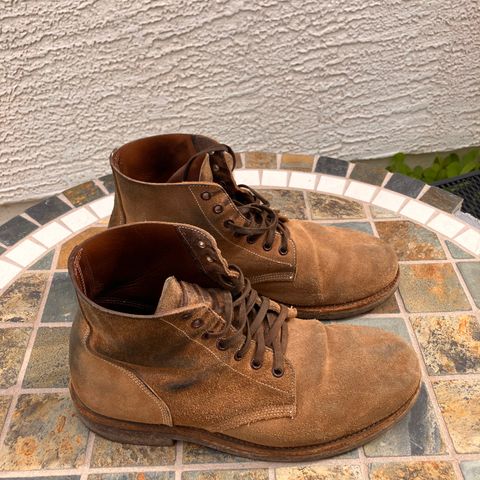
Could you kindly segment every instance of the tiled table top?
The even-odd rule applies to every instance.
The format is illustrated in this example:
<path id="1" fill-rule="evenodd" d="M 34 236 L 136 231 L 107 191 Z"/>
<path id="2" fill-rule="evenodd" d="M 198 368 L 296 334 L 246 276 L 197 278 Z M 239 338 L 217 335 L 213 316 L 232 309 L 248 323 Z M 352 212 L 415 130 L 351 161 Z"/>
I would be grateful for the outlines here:
<path id="1" fill-rule="evenodd" d="M 395 247 L 401 263 L 401 281 L 399 290 L 392 299 L 371 313 L 345 321 L 350 323 L 375 326 L 397 333 L 411 342 L 421 361 L 423 376 L 423 387 L 418 401 L 408 416 L 390 431 L 364 447 L 339 457 L 309 464 L 273 464 L 249 461 L 179 441 L 174 447 L 153 448 L 115 444 L 89 433 L 76 416 L 68 395 L 68 336 L 76 305 L 66 268 L 67 255 L 75 243 L 105 228 L 112 206 L 112 182 L 109 176 L 83 184 L 32 207 L 0 228 L 0 478 L 117 479 L 182 479 L 186 480 L 245 479 L 330 479 L 347 480 L 480 479 L 480 234 L 451 214 L 459 205 L 458 199 L 378 169 L 371 169 L 330 158 L 253 152 L 239 156 L 245 167 L 236 173 L 239 182 L 260 188 L 274 206 L 290 216 L 363 231 L 383 238 Z"/>

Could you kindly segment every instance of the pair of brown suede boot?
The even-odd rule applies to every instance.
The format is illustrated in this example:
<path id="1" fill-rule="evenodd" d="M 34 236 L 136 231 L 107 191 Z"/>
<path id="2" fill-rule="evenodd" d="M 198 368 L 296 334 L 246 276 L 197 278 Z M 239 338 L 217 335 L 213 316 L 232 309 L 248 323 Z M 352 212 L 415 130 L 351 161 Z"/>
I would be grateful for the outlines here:
<path id="1" fill-rule="evenodd" d="M 398 282 L 398 265 L 393 249 L 378 239 L 362 233 L 286 218 L 272 208 L 258 192 L 233 180 L 235 156 L 230 148 L 205 137 L 179 134 L 152 137 L 132 142 L 113 152 L 111 159 L 117 193 L 109 230 L 88 239 L 74 249 L 69 260 L 69 270 L 81 307 L 72 329 L 70 349 L 71 395 L 83 421 L 95 432 L 115 441 L 162 446 L 177 440 L 187 440 L 249 458 L 280 461 L 311 460 L 341 453 L 363 444 L 394 424 L 415 401 L 421 381 L 417 359 L 411 347 L 397 336 L 373 328 L 299 320 L 303 318 L 334 319 L 365 312 L 391 296 Z"/>

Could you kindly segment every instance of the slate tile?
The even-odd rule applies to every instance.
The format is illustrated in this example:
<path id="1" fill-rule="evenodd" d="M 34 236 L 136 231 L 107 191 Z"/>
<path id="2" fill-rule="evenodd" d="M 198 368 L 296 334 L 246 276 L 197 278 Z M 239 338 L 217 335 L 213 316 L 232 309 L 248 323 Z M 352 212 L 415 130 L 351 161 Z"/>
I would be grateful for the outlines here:
<path id="1" fill-rule="evenodd" d="M 1 246 L 0 247 L 0 255 L 4 253 L 6 250 L 7 249 Z"/>
<path id="2" fill-rule="evenodd" d="M 374 308 L 371 312 L 371 313 L 378 314 L 385 314 L 396 313 L 400 312 L 400 311 L 395 295 L 391 295 L 388 299 L 378 306 Z"/>
<path id="3" fill-rule="evenodd" d="M 323 194 L 310 192 L 306 195 L 309 202 L 312 214 L 312 219 L 317 220 L 340 219 L 358 219 L 365 218 L 365 213 L 363 207 L 360 203 L 350 200 Z"/>
<path id="4" fill-rule="evenodd" d="M 70 327 L 55 327 L 53 328 L 43 327 L 38 329 L 33 348 L 23 383 L 23 388 L 63 388 L 68 386 L 69 371 L 68 364 L 68 347 L 69 343 Z"/>
<path id="5" fill-rule="evenodd" d="M 40 305 L 42 296 L 44 294 L 48 276 L 46 272 L 25 272 L 0 296 L 0 322 L 32 323 L 36 319 Z"/>
<path id="6" fill-rule="evenodd" d="M 477 307 L 480 307 L 480 262 L 459 262 L 457 265 L 461 274 L 474 301 Z"/>
<path id="7" fill-rule="evenodd" d="M 349 162 L 342 160 L 330 157 L 320 156 L 316 164 L 315 168 L 315 172 L 320 173 L 337 176 L 345 177 L 347 173 L 349 165 Z"/>
<path id="8" fill-rule="evenodd" d="M 281 214 L 290 217 L 288 218 L 307 219 L 306 207 L 303 192 L 299 191 L 283 190 L 275 190 L 265 189 L 260 192 L 270 203 L 273 208 L 280 211 Z"/>
<path id="9" fill-rule="evenodd" d="M 367 164 L 363 162 L 355 163 L 354 167 L 350 175 L 350 179 L 356 180 L 362 182 L 380 186 L 383 182 L 388 172 L 387 170 L 381 167 L 373 166 Z"/>
<path id="10" fill-rule="evenodd" d="M 464 480 L 476 480 L 480 479 L 480 461 L 465 461 L 460 463 L 461 470 L 464 477 Z"/>
<path id="11" fill-rule="evenodd" d="M 108 174 L 99 178 L 99 179 L 110 194 L 115 192 L 115 186 L 113 174 Z"/>
<path id="12" fill-rule="evenodd" d="M 344 228 L 353 230 L 373 235 L 373 231 L 370 223 L 368 222 L 342 222 L 340 223 L 323 224 L 325 225 L 332 226 L 340 228 Z"/>
<path id="13" fill-rule="evenodd" d="M 19 477 L 8 477 L 7 476 L 8 480 L 26 480 L 27 477 L 28 479 L 29 480 L 80 480 L 80 475 L 63 475 L 57 476 L 59 475 L 54 475 L 52 476 L 45 476 L 23 477 L 25 476 Z"/>
<path id="14" fill-rule="evenodd" d="M 381 219 L 386 218 L 398 218 L 399 214 L 390 210 L 380 207 L 373 205 L 371 205 L 367 208 L 370 208 L 371 214 L 373 218 L 377 218 Z"/>
<path id="15" fill-rule="evenodd" d="M 245 152 L 245 164 L 246 168 L 253 168 L 276 169 L 277 167 L 277 159 L 275 153 L 263 152 Z"/>
<path id="16" fill-rule="evenodd" d="M 105 196 L 105 194 L 93 181 L 89 181 L 64 191 L 63 193 L 68 200 L 76 207 L 86 204 L 94 200 Z"/>
<path id="17" fill-rule="evenodd" d="M 68 396 L 61 394 L 27 394 L 19 397 L 4 444 L 0 450 L 0 470 L 27 470 L 76 468 L 83 465 L 87 438 L 87 430 L 79 420 Z"/>
<path id="18" fill-rule="evenodd" d="M 401 260 L 422 260 L 445 259 L 445 253 L 436 234 L 408 220 L 400 220 L 398 221 L 379 221 L 375 222 L 376 227 L 380 238 L 393 247 L 400 261 Z"/>
<path id="19" fill-rule="evenodd" d="M 451 463 L 444 461 L 417 461 L 415 462 L 383 463 L 374 463 L 369 466 L 369 480 L 456 480 L 455 472 Z"/>
<path id="20" fill-rule="evenodd" d="M 74 247 L 82 242 L 87 239 L 96 234 L 106 230 L 106 227 L 90 227 L 63 243 L 60 250 L 57 262 L 57 269 L 68 269 L 68 258 L 70 254 Z"/>
<path id="21" fill-rule="evenodd" d="M 455 450 L 459 453 L 480 453 L 480 380 L 443 380 L 433 382 L 433 387 L 443 416 L 454 445 Z"/>
<path id="22" fill-rule="evenodd" d="M 425 185 L 422 181 L 398 173 L 394 173 L 385 185 L 385 188 L 411 197 L 416 198 Z"/>
<path id="23" fill-rule="evenodd" d="M 360 466 L 356 465 L 320 465 L 295 466 L 289 466 L 277 468 L 275 469 L 276 480 L 362 480 Z"/>
<path id="24" fill-rule="evenodd" d="M 54 249 L 46 254 L 35 263 L 29 267 L 29 270 L 50 270 L 52 264 L 54 253 Z"/>
<path id="25" fill-rule="evenodd" d="M 449 249 L 451 256 L 455 259 L 470 259 L 474 258 L 474 257 L 458 246 L 452 242 L 451 242 L 447 240 L 445 242 L 448 249 Z"/>
<path id="26" fill-rule="evenodd" d="M 410 337 L 408 333 L 408 330 L 403 319 L 399 317 L 369 317 L 368 314 L 364 316 L 354 318 L 342 320 L 342 324 L 348 324 L 378 328 L 400 336 L 405 340 L 410 343 Z"/>
<path id="27" fill-rule="evenodd" d="M 175 480 L 175 472 L 161 472 L 132 472 L 114 473 L 94 474 L 88 475 L 88 480 Z"/>
<path id="28" fill-rule="evenodd" d="M 188 442 L 184 442 L 183 447 L 183 464 L 188 464 L 222 463 L 240 463 L 247 462 L 250 460 L 243 457 L 239 457 L 225 453 L 212 449 Z"/>
<path id="29" fill-rule="evenodd" d="M 26 213 L 35 220 L 42 225 L 43 225 L 60 216 L 70 210 L 72 208 L 69 206 L 59 198 L 56 196 L 52 196 L 34 205 L 26 210 L 25 213 Z"/>
<path id="30" fill-rule="evenodd" d="M 0 432 L 3 428 L 4 424 L 11 402 L 12 398 L 13 397 L 5 395 L 1 395 L 3 396 L 0 396 Z"/>
<path id="31" fill-rule="evenodd" d="M 23 361 L 24 356 L 31 332 L 31 328 L 9 328 L 7 329 L 0 329 L 0 388 L 4 389 L 12 387 L 16 384 L 19 371 Z"/>
<path id="32" fill-rule="evenodd" d="M 267 469 L 249 469 L 247 470 L 217 470 L 195 471 L 187 471 L 182 473 L 182 480 L 268 480 L 269 477 Z"/>
<path id="33" fill-rule="evenodd" d="M 421 201 L 449 213 L 454 213 L 461 207 L 463 200 L 462 198 L 451 193 L 445 190 L 441 189 L 437 187 L 430 187 L 420 198 Z"/>
<path id="34" fill-rule="evenodd" d="M 20 240 L 24 238 L 29 234 L 34 231 L 38 228 L 35 224 L 24 218 L 20 216 L 16 216 L 1 225 L 0 226 L 0 242 L 7 246 L 12 246 Z"/>
<path id="35" fill-rule="evenodd" d="M 411 316 L 410 321 L 420 344 L 429 375 L 435 375 L 465 373 L 480 373 L 480 323 L 473 315 L 439 315 L 437 316 Z"/>
<path id="36" fill-rule="evenodd" d="M 73 286 L 69 277 L 68 272 L 55 272 L 42 317 L 42 322 L 72 322 L 75 314 L 76 314 L 78 308 Z"/>
<path id="37" fill-rule="evenodd" d="M 405 456 L 412 456 L 433 455 L 442 454 L 446 452 L 444 443 L 441 436 L 438 424 L 432 404 L 424 384 L 422 384 L 418 399 L 408 414 L 390 429 L 363 447 L 366 455 L 370 457 Z"/>
<path id="38" fill-rule="evenodd" d="M 175 446 L 163 447 L 159 447 L 135 445 L 123 444 L 110 441 L 96 435 L 95 439 L 91 462 L 91 467 L 123 467 L 140 466 L 173 465 L 176 457 Z"/>
<path id="39" fill-rule="evenodd" d="M 400 284 L 399 289 L 406 308 L 410 312 L 436 312 L 466 310 L 471 309 L 468 301 L 462 289 L 452 265 L 446 263 L 442 264 L 429 263 L 431 264 L 400 264 Z"/>
<path id="40" fill-rule="evenodd" d="M 314 155 L 298 154 L 286 153 L 282 154 L 280 168 L 284 169 L 305 171 L 309 172 L 312 171 L 314 159 Z"/>

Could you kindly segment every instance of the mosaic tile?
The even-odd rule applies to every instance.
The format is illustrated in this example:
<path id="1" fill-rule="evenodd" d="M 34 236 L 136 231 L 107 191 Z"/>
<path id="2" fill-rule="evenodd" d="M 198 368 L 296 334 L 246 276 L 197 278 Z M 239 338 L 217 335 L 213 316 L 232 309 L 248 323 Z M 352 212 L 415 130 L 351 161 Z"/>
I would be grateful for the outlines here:
<path id="1" fill-rule="evenodd" d="M 342 196 L 348 182 L 344 178 L 324 175 L 320 175 L 320 178 L 316 187 L 316 191 L 325 193 L 330 194 L 338 195 Z"/>
<path id="2" fill-rule="evenodd" d="M 183 472 L 181 476 L 182 480 L 268 480 L 269 477 L 267 469 L 251 469 L 247 470 L 220 470 L 212 471 L 214 470 L 200 471 L 191 471 Z"/>
<path id="3" fill-rule="evenodd" d="M 305 219 L 307 218 L 306 208 L 304 199 L 303 192 L 287 190 L 270 190 L 266 189 L 261 191 L 261 195 L 265 197 L 271 204 L 274 209 L 279 210 L 284 215 L 290 218 Z"/>
<path id="4" fill-rule="evenodd" d="M 402 215 L 422 224 L 426 224 L 428 221 L 436 212 L 434 208 L 420 202 L 416 200 L 409 200 L 402 208 L 400 211 L 401 215 Z"/>
<path id="5" fill-rule="evenodd" d="M 289 186 L 291 188 L 310 190 L 315 190 L 315 185 L 317 181 L 318 176 L 313 173 L 294 171 L 290 173 Z"/>
<path id="6" fill-rule="evenodd" d="M 33 348 L 23 383 L 23 388 L 60 388 L 68 386 L 69 371 L 68 366 L 68 348 L 70 331 L 70 327 L 55 327 L 53 328 L 43 327 L 38 329 Z"/>
<path id="7" fill-rule="evenodd" d="M 347 173 L 349 165 L 349 162 L 342 160 L 325 156 L 321 156 L 317 161 L 315 168 L 315 172 L 338 176 L 345 177 Z"/>
<path id="8" fill-rule="evenodd" d="M 459 262 L 457 265 L 464 280 L 470 293 L 471 294 L 476 305 L 480 308 L 480 262 Z"/>
<path id="9" fill-rule="evenodd" d="M 0 259 L 0 290 L 9 285 L 12 280 L 20 273 L 22 269 L 10 262 L 7 262 Z"/>
<path id="10" fill-rule="evenodd" d="M 437 316 L 411 316 L 410 320 L 420 344 L 429 375 L 435 375 L 465 373 L 475 373 L 480 372 L 480 324 L 474 316 L 468 315 L 441 315 Z"/>
<path id="11" fill-rule="evenodd" d="M 27 477 L 30 480 L 80 480 L 81 476 L 75 476 L 66 475 L 68 476 L 60 475 L 61 476 L 56 475 L 54 476 L 47 476 L 21 477 L 8 477 L 7 476 L 8 480 L 26 480 Z"/>
<path id="12" fill-rule="evenodd" d="M 45 247 L 36 242 L 35 242 L 28 238 L 26 238 L 20 242 L 8 251 L 4 256 L 13 262 L 25 268 L 26 267 L 33 262 L 39 259 L 47 250 Z"/>
<path id="13" fill-rule="evenodd" d="M 35 263 L 29 267 L 29 270 L 49 270 L 51 267 L 54 255 L 54 249 L 46 254 Z"/>
<path id="14" fill-rule="evenodd" d="M 92 202 L 88 205 L 91 210 L 100 218 L 109 218 L 113 210 L 114 204 L 114 196 L 112 195 L 107 196 Z"/>
<path id="15" fill-rule="evenodd" d="M 407 415 L 390 429 L 363 447 L 365 453 L 368 457 L 401 456 L 411 456 L 432 455 L 445 453 L 445 446 L 441 436 L 438 424 L 433 407 L 424 384 L 422 384 L 418 399 Z"/>
<path id="16" fill-rule="evenodd" d="M 370 223 L 368 222 L 343 222 L 339 223 L 325 223 L 324 225 L 332 226 L 340 228 L 345 228 L 362 232 L 372 235 L 373 235 L 373 231 Z"/>
<path id="17" fill-rule="evenodd" d="M 55 221 L 41 228 L 33 234 L 33 238 L 34 238 L 48 248 L 55 246 L 61 241 L 70 236 L 72 233 L 69 229 L 59 223 Z"/>
<path id="18" fill-rule="evenodd" d="M 174 464 L 176 455 L 175 452 L 175 446 L 167 447 L 159 447 L 135 445 L 124 444 L 113 442 L 96 435 L 95 439 L 91 462 L 91 466 L 96 467 L 120 467 L 143 466 L 169 465 Z"/>
<path id="19" fill-rule="evenodd" d="M 394 173 L 385 185 L 385 188 L 411 197 L 416 198 L 425 185 L 422 181 L 398 173 Z"/>
<path id="20" fill-rule="evenodd" d="M 175 472 L 128 472 L 124 473 L 115 473 L 93 474 L 88 476 L 88 480 L 174 480 L 175 476 Z"/>
<path id="21" fill-rule="evenodd" d="M 7 246 L 11 246 L 19 241 L 38 228 L 35 224 L 20 216 L 16 216 L 0 226 L 0 242 Z"/>
<path id="22" fill-rule="evenodd" d="M 445 241 L 447 247 L 450 252 L 451 256 L 455 259 L 470 259 L 474 258 L 474 257 L 458 246 L 452 242 L 448 240 Z"/>
<path id="23" fill-rule="evenodd" d="M 406 308 L 410 312 L 430 312 L 445 311 L 470 310 L 470 306 L 451 264 L 400 264 L 400 272 L 401 270 L 399 290 Z"/>
<path id="24" fill-rule="evenodd" d="M 107 175 L 100 177 L 99 180 L 104 186 L 109 193 L 114 193 L 115 191 L 115 186 L 113 174 L 107 174 Z"/>
<path id="25" fill-rule="evenodd" d="M 361 162 L 357 162 L 354 166 L 349 178 L 352 179 L 371 184 L 380 186 L 387 175 L 388 171 L 381 167 L 372 166 Z"/>
<path id="26" fill-rule="evenodd" d="M 0 247 L 0 255 L 6 251 L 6 248 L 5 248 L 1 246 Z"/>
<path id="27" fill-rule="evenodd" d="M 375 222 L 378 233 L 381 239 L 385 240 L 388 244 L 392 246 L 400 260 L 421 260 L 446 259 L 445 253 L 436 234 L 408 220 L 400 220 L 398 221 L 379 221 Z"/>
<path id="28" fill-rule="evenodd" d="M 476 480 L 480 479 L 480 461 L 466 461 L 460 463 L 460 467 L 465 480 Z"/>
<path id="29" fill-rule="evenodd" d="M 4 424 L 11 401 L 11 397 L 9 396 L 0 396 L 0 431 L 1 431 L 4 425 Z"/>
<path id="30" fill-rule="evenodd" d="M 461 207 L 463 200 L 462 198 L 451 193 L 445 190 L 441 189 L 437 187 L 430 187 L 420 198 L 420 200 L 426 203 L 449 213 L 454 213 Z"/>
<path id="31" fill-rule="evenodd" d="M 407 201 L 407 197 L 392 191 L 384 189 L 380 189 L 375 196 L 372 201 L 372 205 L 389 211 L 397 213 L 400 209 Z"/>
<path id="32" fill-rule="evenodd" d="M 369 466 L 369 480 L 456 480 L 455 472 L 451 463 L 444 461 L 430 461 L 420 462 L 385 463 L 377 463 Z"/>
<path id="33" fill-rule="evenodd" d="M 349 185 L 344 193 L 344 196 L 365 202 L 370 203 L 378 191 L 378 188 L 375 186 L 360 182 L 356 181 L 350 181 Z"/>
<path id="34" fill-rule="evenodd" d="M 77 304 L 73 286 L 69 277 L 68 272 L 56 272 L 54 275 L 43 314 L 42 317 L 42 322 L 72 322 L 77 310 Z"/>
<path id="35" fill-rule="evenodd" d="M 480 453 L 480 380 L 445 380 L 433 382 L 433 387 L 443 416 L 454 445 L 455 450 L 459 453 Z"/>
<path id="36" fill-rule="evenodd" d="M 275 476 L 276 480 L 357 480 L 361 480 L 362 478 L 360 467 L 355 465 L 312 465 L 310 466 L 304 466 L 280 467 L 275 470 Z"/>
<path id="37" fill-rule="evenodd" d="M 360 317 L 349 319 L 342 320 L 342 323 L 363 326 L 378 328 L 389 332 L 397 335 L 401 337 L 405 340 L 410 343 L 410 337 L 407 328 L 403 319 L 398 317 L 368 317 L 368 313 L 367 316 Z"/>
<path id="38" fill-rule="evenodd" d="M 89 228 L 76 235 L 62 244 L 58 258 L 56 269 L 67 269 L 68 265 L 68 258 L 71 252 L 74 247 L 88 238 L 107 229 L 104 227 L 89 227 Z"/>
<path id="39" fill-rule="evenodd" d="M 31 329 L 19 328 L 10 328 L 6 329 L 0 329 L 0 388 L 5 389 L 16 385 L 18 375 L 24 356 L 28 342 L 31 333 Z"/>
<path id="40" fill-rule="evenodd" d="M 81 466 L 84 462 L 87 434 L 87 430 L 79 420 L 67 395 L 59 394 L 30 395 L 20 395 L 3 447 L 0 451 L 0 470 L 24 470 L 73 468 Z"/>
<path id="41" fill-rule="evenodd" d="M 184 442 L 183 447 L 183 464 L 188 464 L 222 463 L 240 463 L 249 461 L 247 458 L 235 456 L 212 449 L 188 442 Z"/>
<path id="42" fill-rule="evenodd" d="M 323 194 L 315 193 L 308 193 L 307 197 L 311 210 L 313 220 L 330 219 L 346 219 L 363 218 L 366 216 L 362 205 L 358 202 Z"/>
<path id="43" fill-rule="evenodd" d="M 70 210 L 72 208 L 56 196 L 52 196 L 34 205 L 26 210 L 25 213 L 26 213 L 35 220 L 42 225 L 47 223 Z"/>
<path id="44" fill-rule="evenodd" d="M 281 160 L 280 168 L 284 169 L 299 170 L 311 172 L 314 160 L 314 156 L 310 155 L 298 154 L 293 154 L 287 153 L 282 155 Z"/>
<path id="45" fill-rule="evenodd" d="M 371 313 L 378 314 L 383 314 L 396 313 L 400 312 L 400 311 L 395 295 L 391 295 L 388 299 L 378 306 L 374 308 L 371 312 Z"/>
<path id="46" fill-rule="evenodd" d="M 277 168 L 277 159 L 275 153 L 263 152 L 245 152 L 245 164 L 246 168 Z"/>
<path id="47" fill-rule="evenodd" d="M 437 213 L 428 223 L 428 227 L 445 236 L 450 238 L 454 238 L 464 227 L 465 225 L 451 216 L 445 213 Z"/>
<path id="48" fill-rule="evenodd" d="M 32 322 L 36 319 L 40 305 L 42 295 L 45 290 L 48 274 L 44 272 L 26 272 L 19 277 L 3 294 L 0 298 L 0 322 L 15 322 L 28 323 Z"/>
<path id="49" fill-rule="evenodd" d="M 105 194 L 93 181 L 89 181 L 64 191 L 63 194 L 74 206 L 78 207 L 90 202 L 91 201 L 99 198 L 105 195 Z"/>

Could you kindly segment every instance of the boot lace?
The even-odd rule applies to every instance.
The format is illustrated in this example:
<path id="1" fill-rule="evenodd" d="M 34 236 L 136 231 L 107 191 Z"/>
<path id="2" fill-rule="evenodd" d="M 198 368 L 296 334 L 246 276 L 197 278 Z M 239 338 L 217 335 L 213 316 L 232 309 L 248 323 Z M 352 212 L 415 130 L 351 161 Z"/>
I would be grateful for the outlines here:
<path id="1" fill-rule="evenodd" d="M 217 347 L 221 350 L 227 350 L 242 343 L 235 353 L 234 358 L 239 360 L 246 355 L 252 345 L 255 345 L 255 352 L 251 364 L 252 368 L 257 369 L 262 367 L 266 349 L 271 348 L 273 352 L 273 361 L 272 374 L 276 377 L 281 377 L 284 372 L 284 355 L 287 347 L 288 333 L 287 321 L 295 316 L 295 310 L 288 308 L 284 305 L 279 305 L 279 312 L 271 308 L 270 301 L 267 297 L 261 296 L 252 288 L 249 280 L 245 278 L 240 269 L 234 265 L 230 265 L 229 268 L 238 272 L 238 277 L 233 279 L 223 279 L 222 283 L 232 291 L 231 301 L 225 305 L 224 310 L 225 326 L 219 331 L 208 331 L 204 336 L 217 338 Z M 228 335 L 231 331 L 231 327 L 235 328 L 235 333 Z"/>
<path id="2" fill-rule="evenodd" d="M 225 227 L 229 228 L 236 236 L 247 236 L 247 242 L 252 244 L 257 242 L 259 238 L 264 237 L 263 247 L 265 251 L 271 250 L 275 239 L 276 232 L 280 233 L 281 243 L 279 248 L 279 252 L 282 256 L 288 254 L 288 245 L 290 234 L 286 223 L 289 219 L 281 214 L 278 210 L 271 208 L 269 201 L 254 189 L 244 184 L 239 184 L 235 192 L 229 192 L 232 199 L 240 212 L 246 219 L 245 225 L 237 225 L 231 220 L 225 221 Z M 184 173 L 184 180 L 187 178 L 190 167 L 195 159 L 202 155 L 210 154 L 212 157 L 215 153 L 228 152 L 235 160 L 235 155 L 232 149 L 228 145 L 220 144 L 198 152 L 188 160 Z M 225 186 L 224 182 L 219 183 Z"/>

